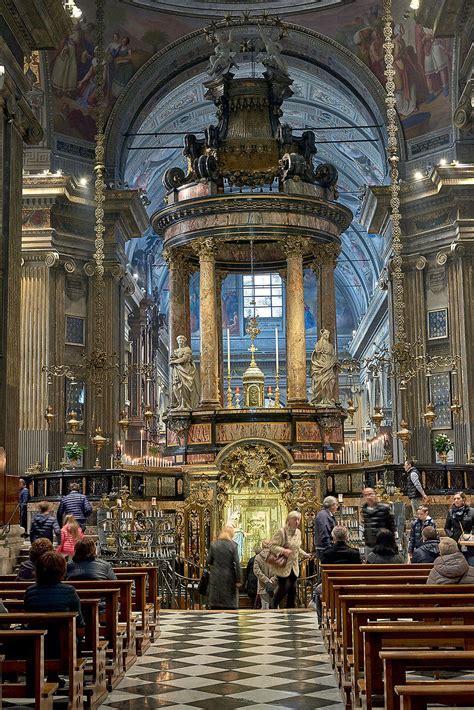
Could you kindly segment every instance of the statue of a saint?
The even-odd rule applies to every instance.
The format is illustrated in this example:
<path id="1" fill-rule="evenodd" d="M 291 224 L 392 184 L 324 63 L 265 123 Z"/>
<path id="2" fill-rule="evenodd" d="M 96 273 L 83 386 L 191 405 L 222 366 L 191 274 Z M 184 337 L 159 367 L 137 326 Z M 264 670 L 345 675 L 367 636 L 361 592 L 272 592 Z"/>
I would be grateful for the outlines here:
<path id="1" fill-rule="evenodd" d="M 320 330 L 320 337 L 316 344 L 311 357 L 311 367 L 310 371 L 311 379 L 311 404 L 316 406 L 325 405 L 335 405 L 335 388 L 338 369 L 338 363 L 334 348 L 329 339 L 331 333 L 326 329 Z"/>
<path id="2" fill-rule="evenodd" d="M 196 368 L 193 360 L 191 348 L 187 344 L 186 336 L 180 335 L 177 338 L 178 348 L 175 349 L 170 359 L 170 365 L 172 369 L 172 409 L 181 410 L 191 410 L 195 406 L 196 400 Z"/>
<path id="3" fill-rule="evenodd" d="M 261 62 L 265 67 L 285 76 L 288 76 L 288 66 L 282 55 L 282 46 L 279 40 L 273 38 L 270 33 L 267 33 L 260 29 L 260 35 L 265 47 L 265 52 L 258 55 L 257 60 Z"/>

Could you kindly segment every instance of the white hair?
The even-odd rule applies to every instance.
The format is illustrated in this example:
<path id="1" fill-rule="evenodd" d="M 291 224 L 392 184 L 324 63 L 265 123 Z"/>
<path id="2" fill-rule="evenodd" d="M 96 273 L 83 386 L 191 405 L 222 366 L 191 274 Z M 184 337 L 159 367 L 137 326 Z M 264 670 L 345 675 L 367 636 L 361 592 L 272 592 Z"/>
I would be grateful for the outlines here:
<path id="1" fill-rule="evenodd" d="M 333 496 L 327 496 L 323 501 L 323 507 L 325 508 L 329 508 L 338 503 L 337 499 Z"/>
<path id="2" fill-rule="evenodd" d="M 287 520 L 291 518 L 296 518 L 301 519 L 301 514 L 299 511 L 293 510 L 294 511 L 289 512 L 287 516 Z"/>

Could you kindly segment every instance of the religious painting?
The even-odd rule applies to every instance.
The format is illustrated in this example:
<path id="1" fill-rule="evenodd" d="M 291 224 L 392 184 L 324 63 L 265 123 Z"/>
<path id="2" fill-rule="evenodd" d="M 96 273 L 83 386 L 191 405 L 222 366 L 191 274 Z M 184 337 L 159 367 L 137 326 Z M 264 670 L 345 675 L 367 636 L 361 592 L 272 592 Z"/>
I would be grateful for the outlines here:
<path id="1" fill-rule="evenodd" d="M 444 430 L 452 428 L 452 413 L 450 408 L 451 404 L 451 379 L 450 372 L 432 374 L 429 380 L 429 388 L 430 400 L 434 407 L 437 416 L 433 424 L 432 430 Z"/>
<path id="2" fill-rule="evenodd" d="M 74 21 L 73 29 L 68 36 L 63 38 L 56 49 L 51 51 L 49 57 L 53 105 L 54 131 L 93 143 L 96 130 L 94 113 L 97 101 L 96 80 L 96 69 L 97 63 L 96 50 L 97 38 L 96 34 L 95 7 L 93 0 L 82 0 L 81 7 L 83 14 L 81 18 Z M 150 57 L 172 41 L 202 25 L 202 21 L 134 7 L 115 0 L 109 0 L 105 5 L 105 98 L 107 113 L 111 109 L 118 97 L 135 73 Z"/>
<path id="3" fill-rule="evenodd" d="M 428 339 L 431 340 L 443 339 L 448 337 L 448 309 L 445 308 L 428 311 Z"/>
<path id="4" fill-rule="evenodd" d="M 309 345 L 313 346 L 317 328 L 317 324 L 316 320 L 317 316 L 317 301 L 318 291 L 316 273 L 311 269 L 304 269 L 304 318 L 306 334 L 311 336 Z"/>
<path id="5" fill-rule="evenodd" d="M 199 284 L 199 273 L 191 275 L 189 288 L 190 308 L 190 316 L 191 334 L 199 336 L 200 332 L 200 307 Z"/>
<path id="6" fill-rule="evenodd" d="M 66 315 L 65 320 L 65 344 L 70 345 L 74 345 L 85 346 L 85 319 L 81 317 Z"/>
<path id="7" fill-rule="evenodd" d="M 406 140 L 412 139 L 449 124 L 451 117 L 451 73 L 453 46 L 452 39 L 434 37 L 432 30 L 416 22 L 414 14 L 409 10 L 410 0 L 401 0 L 393 5 L 394 31 L 394 57 L 396 106 L 401 119 Z M 383 0 L 359 0 L 353 3 L 319 12 L 300 13 L 288 19 L 333 38 L 351 51 L 370 68 L 381 84 L 385 85 L 383 37 Z"/>
<path id="8" fill-rule="evenodd" d="M 233 274 L 225 279 L 222 286 L 222 322 L 224 330 L 229 329 L 231 336 L 240 336 L 239 296 L 240 276 Z"/>

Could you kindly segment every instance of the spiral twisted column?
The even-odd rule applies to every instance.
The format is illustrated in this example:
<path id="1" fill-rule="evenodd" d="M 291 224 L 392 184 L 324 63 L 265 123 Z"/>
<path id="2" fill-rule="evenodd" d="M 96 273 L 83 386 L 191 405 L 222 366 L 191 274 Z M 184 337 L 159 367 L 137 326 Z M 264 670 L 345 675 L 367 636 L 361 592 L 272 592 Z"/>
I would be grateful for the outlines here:
<path id="1" fill-rule="evenodd" d="M 215 408 L 220 406 L 219 383 L 219 368 L 218 323 L 216 286 L 215 243 L 210 239 L 200 239 L 193 243 L 193 247 L 199 258 L 200 280 L 200 322 L 201 340 L 200 363 L 200 408 Z"/>
<path id="2" fill-rule="evenodd" d="M 304 315 L 303 242 L 299 238 L 293 238 L 285 240 L 284 247 L 287 264 L 286 303 L 286 324 L 287 386 L 287 405 L 307 404 L 306 369 L 306 346 Z"/>

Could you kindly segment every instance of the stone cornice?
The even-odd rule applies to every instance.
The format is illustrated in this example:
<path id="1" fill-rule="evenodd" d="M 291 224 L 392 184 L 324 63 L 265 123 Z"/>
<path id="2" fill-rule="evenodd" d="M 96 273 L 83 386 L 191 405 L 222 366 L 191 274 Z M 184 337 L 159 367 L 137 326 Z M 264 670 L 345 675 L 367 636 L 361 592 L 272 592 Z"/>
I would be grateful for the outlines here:
<path id="1" fill-rule="evenodd" d="M 21 45 L 26 55 L 33 49 L 47 49 L 56 47 L 65 36 L 69 35 L 73 27 L 72 17 L 65 11 L 61 0 L 22 0 L 21 3 L 15 0 L 0 0 L 0 11 L 5 17 L 17 40 Z"/>
<path id="2" fill-rule="evenodd" d="M 290 213 L 305 213 L 312 216 L 321 218 L 336 225 L 340 233 L 344 232 L 349 226 L 352 220 L 352 214 L 350 210 L 341 204 L 328 202 L 315 198 L 282 194 L 274 195 L 264 194 L 249 194 L 227 195 L 188 200 L 168 206 L 153 215 L 151 221 L 154 228 L 158 233 L 164 232 L 168 226 L 177 222 L 184 221 L 208 214 L 226 214 L 246 211 L 250 213 L 280 212 L 286 215 Z"/>

